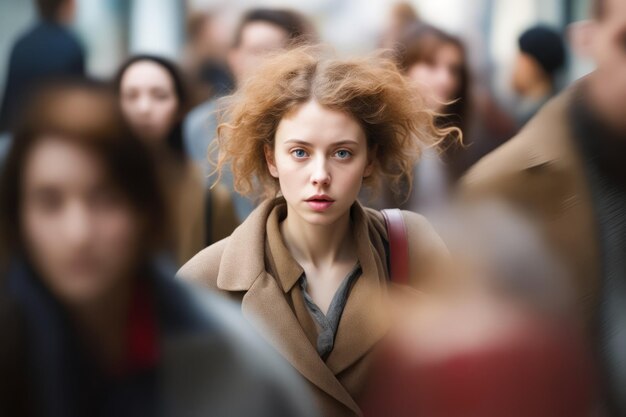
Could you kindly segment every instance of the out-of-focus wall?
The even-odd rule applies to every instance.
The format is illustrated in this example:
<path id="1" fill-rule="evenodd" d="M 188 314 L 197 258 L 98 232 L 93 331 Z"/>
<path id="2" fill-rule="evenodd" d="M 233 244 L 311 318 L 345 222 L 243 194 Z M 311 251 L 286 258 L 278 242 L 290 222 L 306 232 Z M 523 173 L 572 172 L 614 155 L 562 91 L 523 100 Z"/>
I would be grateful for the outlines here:
<path id="1" fill-rule="evenodd" d="M 270 0 L 78 0 L 77 20 L 74 27 L 86 48 L 88 73 L 95 76 L 105 78 L 110 76 L 129 53 L 148 52 L 180 59 L 183 51 L 185 17 L 188 10 L 202 9 L 219 12 L 224 21 L 224 39 L 229 38 L 235 23 L 243 11 L 252 7 L 285 7 L 297 9 L 309 16 L 318 29 L 321 41 L 331 44 L 342 54 L 362 54 L 374 49 L 387 21 L 390 9 L 394 2 L 389 0 Z M 510 73 L 517 47 L 517 38 L 524 29 L 539 21 L 563 29 L 568 20 L 576 20 L 586 17 L 589 0 L 410 0 L 423 19 L 462 37 L 468 46 L 470 63 L 477 81 L 490 86 L 500 96 L 510 95 L 509 83 Z M 16 36 L 27 28 L 34 19 L 33 0 L 0 0 L 0 87 L 4 85 L 9 51 Z M 572 57 L 565 81 L 570 81 L 588 72 L 592 67 L 589 63 Z"/>
<path id="2" fill-rule="evenodd" d="M 75 23 L 76 31 L 86 49 L 87 65 L 87 72 L 92 76 L 99 78 L 108 78 L 114 73 L 122 60 L 126 57 L 128 49 L 128 10 L 132 2 L 128 0 L 77 0 L 77 13 Z"/>
<path id="3" fill-rule="evenodd" d="M 152 53 L 166 56 L 173 59 L 180 58 L 184 40 L 184 25 L 186 12 L 183 0 L 132 0 L 129 12 L 129 53 Z"/>

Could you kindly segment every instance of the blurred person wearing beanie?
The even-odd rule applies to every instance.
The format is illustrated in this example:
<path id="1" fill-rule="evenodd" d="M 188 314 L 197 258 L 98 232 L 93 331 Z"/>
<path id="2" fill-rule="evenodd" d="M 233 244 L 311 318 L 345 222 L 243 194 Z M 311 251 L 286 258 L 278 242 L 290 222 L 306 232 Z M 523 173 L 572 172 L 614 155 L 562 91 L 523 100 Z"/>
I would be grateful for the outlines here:
<path id="1" fill-rule="evenodd" d="M 515 64 L 512 80 L 512 86 L 519 99 L 517 111 L 517 120 L 519 128 L 525 125 L 535 114 L 557 91 L 556 78 L 558 72 L 565 66 L 566 56 L 564 43 L 561 35 L 553 29 L 542 25 L 538 25 L 528 29 L 519 37 L 518 42 L 519 52 Z"/>

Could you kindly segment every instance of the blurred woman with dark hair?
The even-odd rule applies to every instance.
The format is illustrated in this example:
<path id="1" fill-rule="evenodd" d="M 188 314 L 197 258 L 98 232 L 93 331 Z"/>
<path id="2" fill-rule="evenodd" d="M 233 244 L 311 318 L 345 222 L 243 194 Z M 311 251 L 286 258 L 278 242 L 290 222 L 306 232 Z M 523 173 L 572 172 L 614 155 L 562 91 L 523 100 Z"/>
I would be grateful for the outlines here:
<path id="1" fill-rule="evenodd" d="M 229 235 L 238 224 L 229 193 L 219 184 L 209 191 L 205 187 L 205 182 L 199 169 L 192 164 L 183 151 L 182 122 L 190 107 L 189 97 L 182 76 L 174 63 L 164 58 L 148 55 L 139 55 L 131 58 L 121 66 L 115 79 L 115 86 L 123 113 L 135 134 L 147 143 L 152 150 L 160 157 L 166 192 L 173 216 L 175 245 L 174 250 L 178 263 L 182 264 L 203 247 Z"/>
<path id="2" fill-rule="evenodd" d="M 470 80 L 465 48 L 459 39 L 433 26 L 419 22 L 408 27 L 400 37 L 394 52 L 398 64 L 402 72 L 412 83 L 423 98 L 427 107 L 436 114 L 435 123 L 439 128 L 456 128 L 465 134 L 467 130 L 470 108 L 469 86 Z M 423 210 L 440 204 L 447 196 L 449 186 L 455 182 L 466 169 L 464 158 L 466 150 L 459 139 L 458 131 L 454 130 L 441 142 L 439 156 L 433 150 L 426 150 L 424 157 L 415 173 L 415 188 L 407 200 L 402 201 L 395 195 L 386 194 L 376 204 L 380 206 L 404 206 L 412 210 Z"/>
<path id="3" fill-rule="evenodd" d="M 216 298 L 174 279 L 173 270 L 157 255 L 164 246 L 169 234 L 167 211 L 151 152 L 127 129 L 115 98 L 107 87 L 76 83 L 53 87 L 41 93 L 18 129 L 0 180 L 0 238 L 5 269 L 0 282 L 0 324 L 4 341 L 0 350 L 0 415 L 73 416 L 180 415 L 303 415 L 307 401 L 280 360 L 245 331 L 234 310 Z M 232 400 L 245 395 L 246 402 Z M 277 400 L 275 404 L 266 400 L 267 396 Z"/>

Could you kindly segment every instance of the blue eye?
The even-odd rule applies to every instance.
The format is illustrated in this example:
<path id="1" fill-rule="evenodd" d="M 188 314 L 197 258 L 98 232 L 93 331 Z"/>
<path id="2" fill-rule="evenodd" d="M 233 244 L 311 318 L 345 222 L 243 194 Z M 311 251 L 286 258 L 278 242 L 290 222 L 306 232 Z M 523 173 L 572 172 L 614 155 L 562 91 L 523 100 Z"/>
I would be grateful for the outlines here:
<path id="1" fill-rule="evenodd" d="M 346 150 L 340 150 L 335 153 L 335 155 L 340 159 L 347 159 L 352 156 L 352 153 L 350 151 Z"/>
<path id="2" fill-rule="evenodd" d="M 302 149 L 295 149 L 291 151 L 291 153 L 295 158 L 300 159 L 307 157 L 308 155 L 306 151 Z"/>

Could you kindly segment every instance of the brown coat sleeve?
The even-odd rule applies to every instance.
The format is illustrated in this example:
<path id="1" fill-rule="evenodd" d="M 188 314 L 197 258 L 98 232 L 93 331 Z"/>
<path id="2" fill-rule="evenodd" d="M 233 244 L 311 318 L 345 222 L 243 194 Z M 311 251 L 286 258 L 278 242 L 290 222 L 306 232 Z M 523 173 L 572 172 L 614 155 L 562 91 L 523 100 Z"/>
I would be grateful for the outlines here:
<path id="1" fill-rule="evenodd" d="M 225 186 L 218 184 L 211 189 L 211 206 L 210 210 L 211 218 L 211 231 L 210 242 L 213 243 L 230 236 L 239 223 L 233 203 L 231 194 Z"/>
<path id="2" fill-rule="evenodd" d="M 429 221 L 424 217 L 416 213 L 408 211 L 403 211 L 409 242 L 409 255 L 411 284 L 414 288 L 421 289 L 436 283 L 445 277 L 450 261 L 448 249 Z"/>
<path id="3" fill-rule="evenodd" d="M 177 274 L 178 277 L 185 280 L 201 286 L 215 291 L 219 291 L 217 284 L 217 279 L 221 260 L 223 252 L 228 242 L 228 237 L 206 248 L 198 253 L 191 259 L 181 267 Z"/>

